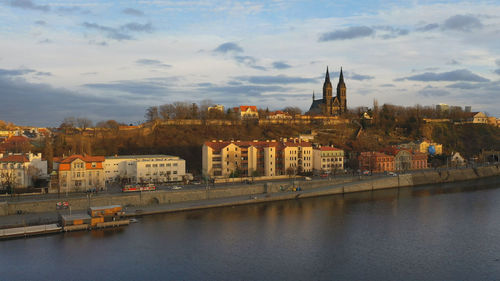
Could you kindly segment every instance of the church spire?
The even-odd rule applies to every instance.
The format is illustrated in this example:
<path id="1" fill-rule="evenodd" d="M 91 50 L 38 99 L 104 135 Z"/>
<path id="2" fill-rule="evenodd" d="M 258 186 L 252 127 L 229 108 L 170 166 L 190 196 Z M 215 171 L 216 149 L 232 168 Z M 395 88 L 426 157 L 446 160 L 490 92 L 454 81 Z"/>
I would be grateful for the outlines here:
<path id="1" fill-rule="evenodd" d="M 339 80 L 337 88 L 341 88 L 341 87 L 345 88 L 345 84 L 344 80 L 342 66 L 341 69 L 339 77 Z"/>
<path id="2" fill-rule="evenodd" d="M 315 98 L 315 94 L 313 90 L 313 92 L 312 99 L 314 103 Z"/>
<path id="3" fill-rule="evenodd" d="M 325 82 L 330 82 L 330 80 L 328 66 L 327 67 L 325 79 Z"/>

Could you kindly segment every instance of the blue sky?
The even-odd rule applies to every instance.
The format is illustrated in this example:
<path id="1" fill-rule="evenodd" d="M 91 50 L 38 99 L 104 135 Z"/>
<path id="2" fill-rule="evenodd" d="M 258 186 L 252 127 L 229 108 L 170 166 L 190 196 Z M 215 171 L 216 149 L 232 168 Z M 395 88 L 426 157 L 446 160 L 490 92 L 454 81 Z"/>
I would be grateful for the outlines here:
<path id="1" fill-rule="evenodd" d="M 500 38 L 500 3 L 495 1 L 229 1 L 200 0 L 196 1 L 84 1 L 0 0 L 0 95 L 2 107 L 0 119 L 23 125 L 56 126 L 67 116 L 86 117 L 95 121 L 113 119 L 128 123 L 141 122 L 148 106 L 181 101 L 197 102 L 208 100 L 228 107 L 243 104 L 280 109 L 286 106 L 297 106 L 305 111 L 309 108 L 313 91 L 320 97 L 325 68 L 329 66 L 335 84 L 341 65 L 346 73 L 348 107 L 371 106 L 373 101 L 404 105 L 434 105 L 440 103 L 461 106 L 471 105 L 475 111 L 485 111 L 500 118 L 500 41 L 493 38 Z"/>

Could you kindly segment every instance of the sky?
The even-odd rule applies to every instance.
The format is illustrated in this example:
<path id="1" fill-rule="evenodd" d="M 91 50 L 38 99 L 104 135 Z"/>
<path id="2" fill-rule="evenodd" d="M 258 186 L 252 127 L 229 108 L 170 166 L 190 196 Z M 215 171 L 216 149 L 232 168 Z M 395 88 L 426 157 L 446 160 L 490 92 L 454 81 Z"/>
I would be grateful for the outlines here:
<path id="1" fill-rule="evenodd" d="M 500 1 L 319 1 L 279 0 L 257 1 L 207 0 L 180 1 L 166 0 L 111 1 L 51 0 L 0 0 L 0 119 L 20 125 L 43 126 L 58 126 L 66 116 L 88 118 L 95 122 L 110 119 L 132 124 L 143 122 L 146 108 L 178 101 L 199 102 L 206 100 L 229 107 L 241 105 L 254 105 L 272 110 L 294 105 L 307 112 L 311 104 L 313 91 L 320 98 L 327 65 L 335 88 L 341 66 L 345 77 L 348 107 L 372 106 L 374 98 L 381 104 L 388 103 L 407 106 L 419 105 L 430 106 L 442 103 L 457 106 L 472 106 L 472 111 L 483 111 L 500 118 Z"/>

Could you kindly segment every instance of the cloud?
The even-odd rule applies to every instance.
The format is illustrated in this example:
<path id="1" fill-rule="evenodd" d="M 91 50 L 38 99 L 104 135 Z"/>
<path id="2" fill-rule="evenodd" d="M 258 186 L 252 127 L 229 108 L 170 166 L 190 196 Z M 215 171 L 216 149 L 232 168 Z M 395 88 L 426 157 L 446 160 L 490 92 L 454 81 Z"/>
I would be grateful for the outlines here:
<path id="1" fill-rule="evenodd" d="M 438 27 L 439 29 L 439 24 L 437 23 L 430 23 L 432 24 L 428 24 L 422 27 L 417 28 L 416 30 L 421 32 L 425 32 L 437 29 Z"/>
<path id="2" fill-rule="evenodd" d="M 46 44 L 53 43 L 53 41 L 47 38 L 44 39 L 37 42 L 41 44 Z"/>
<path id="3" fill-rule="evenodd" d="M 143 106 L 135 104 L 123 104 L 120 100 L 103 97 L 97 97 L 60 88 L 55 88 L 47 84 L 35 83 L 28 82 L 24 79 L 20 77 L 16 77 L 0 76 L 0 87 L 2 94 L 2 110 L 0 113 L 0 119 L 8 120 L 17 124 L 35 126 L 58 126 L 66 116 L 87 116 L 95 119 L 93 121 L 112 119 L 129 122 L 138 120 L 142 120 L 144 110 Z"/>
<path id="4" fill-rule="evenodd" d="M 126 98 L 135 99 L 143 99 L 146 97 L 154 98 L 166 96 L 172 86 L 172 82 L 178 79 L 175 77 L 162 77 L 160 78 L 150 78 L 142 80 L 124 80 L 116 81 L 105 83 L 90 83 L 82 85 L 84 87 L 93 89 L 98 90 L 113 91 L 119 93 L 127 93 L 132 94 Z"/>
<path id="5" fill-rule="evenodd" d="M 406 80 L 419 81 L 457 81 L 480 82 L 486 82 L 490 81 L 490 80 L 475 74 L 470 71 L 466 69 L 457 70 L 448 72 L 438 73 L 428 72 L 421 74 L 416 75 L 402 78 L 395 79 L 395 81 L 402 81 Z"/>
<path id="6" fill-rule="evenodd" d="M 127 40 L 132 40 L 133 38 L 129 35 L 125 34 L 114 28 L 101 25 L 94 23 L 85 22 L 81 25 L 87 29 L 91 29 L 101 31 L 106 33 L 107 38 L 113 39 L 118 41 Z"/>
<path id="7" fill-rule="evenodd" d="M 395 85 L 393 84 L 381 84 L 380 87 L 395 87 Z"/>
<path id="8" fill-rule="evenodd" d="M 227 42 L 220 45 L 212 51 L 215 52 L 219 53 L 238 52 L 243 52 L 243 48 L 242 48 L 238 45 L 235 43 L 231 42 Z"/>
<path id="9" fill-rule="evenodd" d="M 22 9 L 33 10 L 37 10 L 46 12 L 50 11 L 50 7 L 47 5 L 38 5 L 34 4 L 31 0 L 11 0 L 6 2 L 9 6 Z"/>
<path id="10" fill-rule="evenodd" d="M 391 39 L 396 38 L 402 36 L 408 35 L 410 33 L 409 30 L 390 26 L 375 26 L 374 29 L 385 31 L 387 33 L 380 36 L 383 39 Z"/>
<path id="11" fill-rule="evenodd" d="M 79 7 L 73 6 L 71 7 L 61 7 L 57 8 L 57 12 L 60 14 L 70 14 L 75 13 L 88 14 L 91 12 L 87 9 L 83 9 Z"/>
<path id="12" fill-rule="evenodd" d="M 168 64 L 165 64 L 162 62 L 158 60 L 148 59 L 140 59 L 135 62 L 138 64 L 145 65 L 149 66 L 162 67 L 168 68 L 172 66 Z"/>
<path id="13" fill-rule="evenodd" d="M 370 80 L 374 78 L 374 76 L 366 75 L 364 75 L 353 73 L 349 75 L 345 75 L 349 78 L 353 80 L 360 80 L 358 81 L 366 80 Z"/>
<path id="14" fill-rule="evenodd" d="M 495 62 L 497 66 L 500 66 L 500 59 L 497 59 Z"/>
<path id="15" fill-rule="evenodd" d="M 448 62 L 446 63 L 449 65 L 458 65 L 462 64 L 458 61 L 454 59 L 453 59 Z"/>
<path id="16" fill-rule="evenodd" d="M 42 20 L 38 20 L 34 22 L 35 24 L 43 26 L 46 25 L 46 22 Z"/>
<path id="17" fill-rule="evenodd" d="M 12 70 L 4 69 L 0 69 L 0 76 L 20 76 L 31 73 L 36 72 L 35 70 L 29 69 L 18 69 Z"/>
<path id="18" fill-rule="evenodd" d="M 150 23 L 142 24 L 134 22 L 132 22 L 121 26 L 121 29 L 135 32 L 152 32 L 153 30 L 152 24 Z"/>
<path id="19" fill-rule="evenodd" d="M 500 75 L 500 68 L 493 71 L 493 72 L 499 75 Z"/>
<path id="20" fill-rule="evenodd" d="M 375 32 L 372 28 L 365 26 L 352 26 L 354 27 L 349 27 L 345 29 L 336 30 L 334 31 L 321 34 L 320 39 L 319 37 L 319 42 L 322 42 L 338 40 L 343 40 L 359 38 L 366 37 L 371 35 L 375 33 Z"/>
<path id="21" fill-rule="evenodd" d="M 243 76 L 237 77 L 235 78 L 242 81 L 246 81 L 253 84 L 287 84 L 308 83 L 318 83 L 317 79 L 311 78 L 296 77 L 292 77 L 281 75 L 277 75 L 279 76 Z"/>
<path id="22" fill-rule="evenodd" d="M 104 46 L 108 46 L 107 42 L 105 41 L 101 41 L 89 40 L 88 44 L 89 43 L 91 45 Z"/>
<path id="23" fill-rule="evenodd" d="M 456 15 L 447 19 L 443 24 L 443 29 L 452 30 L 462 31 L 466 32 L 470 31 L 474 29 L 479 29 L 483 27 L 483 25 L 479 19 L 471 15 Z"/>
<path id="24" fill-rule="evenodd" d="M 230 85 L 228 86 L 220 86 L 202 87 L 202 92 L 210 93 L 212 97 L 214 95 L 224 98 L 227 98 L 229 102 L 233 102 L 233 101 L 236 96 L 247 97 L 260 97 L 264 94 L 270 92 L 286 92 L 286 88 L 280 86 L 268 85 Z"/>
<path id="25" fill-rule="evenodd" d="M 44 72 L 38 71 L 31 69 L 0 69 L 0 77 L 2 76 L 9 77 L 18 76 L 22 76 L 28 74 L 33 74 L 39 76 L 51 76 L 53 75 L 49 72 Z"/>
<path id="26" fill-rule="evenodd" d="M 484 87 L 484 84 L 480 83 L 472 83 L 461 82 L 452 84 L 446 86 L 446 88 L 451 88 L 467 90 L 474 89 L 478 89 Z"/>
<path id="27" fill-rule="evenodd" d="M 432 87 L 433 86 L 427 86 L 418 92 L 419 95 L 426 97 L 440 97 L 450 95 L 450 94 L 448 91 Z"/>
<path id="28" fill-rule="evenodd" d="M 257 59 L 251 56 L 234 56 L 234 59 L 239 63 L 255 69 L 264 71 L 267 70 L 264 66 L 257 65 Z"/>
<path id="29" fill-rule="evenodd" d="M 276 61 L 272 63 L 272 67 L 276 69 L 286 69 L 291 68 L 291 65 L 288 64 L 282 61 Z"/>
<path id="30" fill-rule="evenodd" d="M 123 9 L 122 12 L 124 14 L 135 16 L 144 16 L 144 12 L 141 11 L 133 8 L 125 8 L 127 9 Z"/>

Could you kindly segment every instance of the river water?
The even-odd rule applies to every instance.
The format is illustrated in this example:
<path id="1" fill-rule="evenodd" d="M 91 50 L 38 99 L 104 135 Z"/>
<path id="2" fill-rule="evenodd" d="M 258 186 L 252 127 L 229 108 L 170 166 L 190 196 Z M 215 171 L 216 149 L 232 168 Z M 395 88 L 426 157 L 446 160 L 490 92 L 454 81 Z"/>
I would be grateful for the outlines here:
<path id="1" fill-rule="evenodd" d="M 500 177 L 467 182 L 387 190 L 233 207 L 142 217 L 138 222 L 124 228 L 89 232 L 78 232 L 4 241 L 0 242 L 0 280 L 500 280 Z"/>

